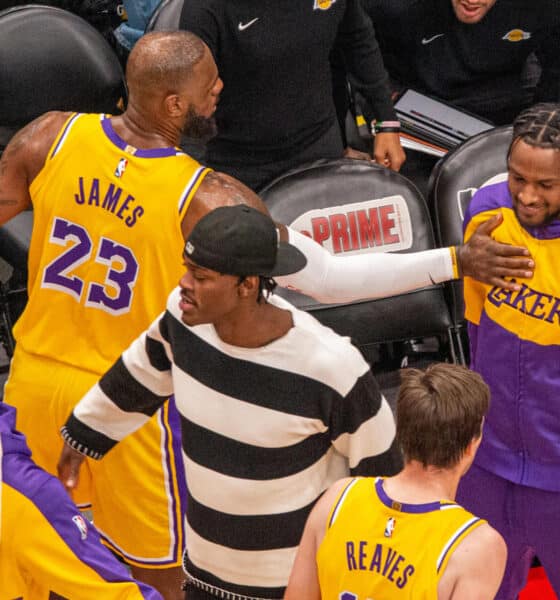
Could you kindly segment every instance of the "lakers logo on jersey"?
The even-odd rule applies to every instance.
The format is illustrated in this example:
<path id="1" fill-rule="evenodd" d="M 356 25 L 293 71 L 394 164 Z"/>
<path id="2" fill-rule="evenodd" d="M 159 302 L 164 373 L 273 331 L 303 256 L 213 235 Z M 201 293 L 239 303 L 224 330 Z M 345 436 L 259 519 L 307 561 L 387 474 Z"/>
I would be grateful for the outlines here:
<path id="1" fill-rule="evenodd" d="M 394 518 L 393 517 L 389 517 L 386 523 L 384 533 L 384 537 L 389 538 L 391 538 L 394 530 L 395 528 L 396 522 Z"/>
<path id="2" fill-rule="evenodd" d="M 503 36 L 502 39 L 503 40 L 511 42 L 517 42 L 530 39 L 532 33 L 524 31 L 520 29 L 512 29 Z"/>
<path id="3" fill-rule="evenodd" d="M 121 178 L 125 171 L 128 164 L 128 160 L 125 158 L 121 158 L 119 161 L 114 173 L 116 177 Z"/>
<path id="4" fill-rule="evenodd" d="M 325 10 L 329 10 L 336 1 L 337 0 L 314 0 L 314 10 L 318 10 L 317 9 L 325 11 Z"/>

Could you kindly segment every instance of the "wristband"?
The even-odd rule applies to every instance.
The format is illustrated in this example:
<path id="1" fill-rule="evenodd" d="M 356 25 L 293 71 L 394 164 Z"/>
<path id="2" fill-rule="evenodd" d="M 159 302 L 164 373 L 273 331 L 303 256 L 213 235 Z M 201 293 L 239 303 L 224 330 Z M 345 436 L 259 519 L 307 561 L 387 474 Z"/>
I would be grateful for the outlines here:
<path id="1" fill-rule="evenodd" d="M 392 121 L 380 121 L 374 120 L 371 124 L 372 132 L 376 133 L 389 132 L 400 132 L 401 128 L 400 122 L 396 120 Z"/>
<path id="2" fill-rule="evenodd" d="M 462 278 L 463 272 L 462 274 L 462 269 L 460 264 L 458 256 L 459 252 L 459 246 L 450 246 L 449 249 L 451 256 L 453 271 L 453 275 L 454 279 L 458 279 Z"/>
<path id="3" fill-rule="evenodd" d="M 375 128 L 375 134 L 386 133 L 400 133 L 401 130 L 400 127 L 383 127 L 379 128 Z"/>

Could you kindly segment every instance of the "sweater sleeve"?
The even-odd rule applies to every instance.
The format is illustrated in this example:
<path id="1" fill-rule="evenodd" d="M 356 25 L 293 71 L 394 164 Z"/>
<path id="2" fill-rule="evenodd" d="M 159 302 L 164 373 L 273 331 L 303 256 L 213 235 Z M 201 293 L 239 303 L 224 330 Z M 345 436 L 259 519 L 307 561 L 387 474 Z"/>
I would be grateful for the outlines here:
<path id="1" fill-rule="evenodd" d="M 151 325 L 149 329 L 137 338 L 95 386 L 91 388 L 78 404 L 62 429 L 62 435 L 66 442 L 80 452 L 92 458 L 100 459 L 119 441 L 139 428 L 157 411 L 173 392 L 169 343 L 165 338 L 167 312 Z"/>
<path id="2" fill-rule="evenodd" d="M 347 395 L 334 404 L 331 417 L 330 430 L 332 443 L 336 450 L 348 458 L 351 475 L 392 475 L 400 470 L 402 463 L 395 439 L 396 426 L 391 409 L 372 374 L 369 370 L 358 379 Z"/>
<path id="3" fill-rule="evenodd" d="M 381 120 L 396 120 L 396 115 L 391 98 L 389 79 L 383 63 L 382 56 L 375 35 L 372 23 L 365 13 L 359 0 L 347 0 L 347 6 L 344 18 L 339 28 L 337 42 L 340 46 L 344 54 L 349 80 L 353 88 L 363 96 L 376 119 Z"/>

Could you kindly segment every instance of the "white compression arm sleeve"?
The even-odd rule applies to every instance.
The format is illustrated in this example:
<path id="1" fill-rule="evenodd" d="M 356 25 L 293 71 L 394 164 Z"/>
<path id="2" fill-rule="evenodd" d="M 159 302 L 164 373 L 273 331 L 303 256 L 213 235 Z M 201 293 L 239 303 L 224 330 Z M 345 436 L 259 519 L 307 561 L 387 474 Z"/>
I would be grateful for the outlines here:
<path id="1" fill-rule="evenodd" d="M 408 292 L 429 285 L 449 280 L 455 277 L 451 250 L 447 248 L 436 249 L 407 254 L 375 253 L 360 254 L 343 257 L 333 255 L 314 240 L 288 227 L 289 241 L 304 253 L 308 262 L 304 269 L 294 274 L 275 278 L 280 286 L 294 288 L 314 298 L 322 303 L 339 303 L 355 301 L 368 298 L 380 298 Z"/>

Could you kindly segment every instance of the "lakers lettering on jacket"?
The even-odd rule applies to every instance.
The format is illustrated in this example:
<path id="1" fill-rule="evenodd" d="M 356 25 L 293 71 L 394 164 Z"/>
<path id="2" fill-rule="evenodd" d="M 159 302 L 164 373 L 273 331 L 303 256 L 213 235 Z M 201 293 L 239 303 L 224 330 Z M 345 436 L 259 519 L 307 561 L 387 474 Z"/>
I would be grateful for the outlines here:
<path id="1" fill-rule="evenodd" d="M 520 289 L 516 291 L 503 290 L 465 278 L 464 291 L 471 349 L 471 367 L 491 384 L 492 400 L 485 427 L 485 433 L 475 460 L 479 466 L 509 481 L 549 491 L 560 491 L 558 472 L 560 464 L 560 407 L 556 401 L 557 391 L 560 387 L 560 274 L 558 258 L 560 254 L 560 221 L 556 220 L 538 227 L 523 227 L 516 216 L 508 186 L 506 182 L 483 187 L 474 195 L 465 217 L 465 238 L 469 237 L 479 224 L 500 211 L 504 221 L 491 233 L 495 239 L 504 243 L 527 248 L 535 262 L 533 278 L 519 279 Z"/>

